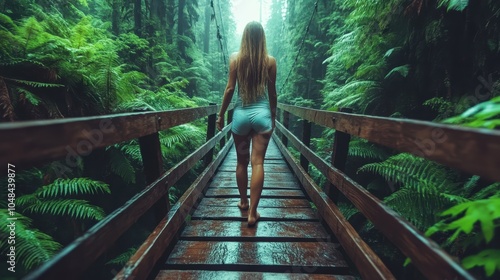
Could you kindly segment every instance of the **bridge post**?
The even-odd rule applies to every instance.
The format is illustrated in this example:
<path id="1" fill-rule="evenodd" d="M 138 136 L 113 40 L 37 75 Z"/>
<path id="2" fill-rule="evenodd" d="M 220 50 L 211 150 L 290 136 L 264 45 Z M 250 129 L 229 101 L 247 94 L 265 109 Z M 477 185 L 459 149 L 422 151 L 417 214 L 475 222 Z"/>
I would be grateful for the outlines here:
<path id="1" fill-rule="evenodd" d="M 310 146 L 311 130 L 311 122 L 310 122 L 305 119 L 302 120 L 303 127 L 302 142 L 308 147 Z M 305 156 L 301 153 L 300 159 L 300 163 L 303 169 L 307 172 L 310 170 L 308 170 L 309 166 L 309 162 Z"/>
<path id="2" fill-rule="evenodd" d="M 336 129 L 334 136 L 333 148 L 332 149 L 331 164 L 336 168 L 343 172 L 345 171 L 345 167 L 347 159 L 350 139 L 351 135 L 337 130 Z M 336 204 L 339 200 L 341 193 L 333 184 L 329 183 L 325 187 L 325 192 Z M 352 113 L 352 109 L 348 108 L 340 108 L 340 112 L 348 113 Z"/>
<path id="3" fill-rule="evenodd" d="M 215 136 L 216 122 L 216 115 L 215 113 L 213 114 L 208 116 L 207 132 L 206 137 L 206 141 L 208 141 Z M 213 157 L 214 150 L 213 148 L 205 155 L 204 159 L 204 163 L 206 167 L 212 161 Z M 209 105 L 216 105 L 216 103 L 209 103 Z"/>
<path id="4" fill-rule="evenodd" d="M 282 121 L 284 128 L 289 129 L 289 125 L 290 113 L 288 111 L 284 110 L 282 110 L 283 115 L 283 119 Z M 284 146 L 287 147 L 288 143 L 288 139 L 283 133 L 282 135 L 282 139 L 281 139 Z"/>
<path id="5" fill-rule="evenodd" d="M 141 155 L 143 160 L 143 167 L 147 186 L 155 181 L 164 173 L 162 156 L 159 138 L 159 133 L 157 132 L 152 134 L 141 137 L 138 139 L 140 148 Z M 165 217 L 165 215 L 170 209 L 168 192 L 167 190 L 167 194 L 154 205 L 153 209 L 157 220 L 160 221 Z"/>

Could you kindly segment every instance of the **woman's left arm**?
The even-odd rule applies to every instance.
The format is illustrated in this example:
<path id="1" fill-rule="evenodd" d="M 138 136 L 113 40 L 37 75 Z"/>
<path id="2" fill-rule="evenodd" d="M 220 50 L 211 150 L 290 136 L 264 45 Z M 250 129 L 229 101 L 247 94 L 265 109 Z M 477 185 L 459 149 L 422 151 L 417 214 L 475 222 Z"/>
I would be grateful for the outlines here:
<path id="1" fill-rule="evenodd" d="M 230 59 L 229 72 L 229 77 L 227 85 L 224 94 L 220 111 L 219 112 L 218 117 L 216 122 L 218 131 L 219 130 L 220 132 L 224 126 L 224 115 L 232 99 L 235 90 L 236 82 L 236 56 L 237 55 L 233 54 Z"/>

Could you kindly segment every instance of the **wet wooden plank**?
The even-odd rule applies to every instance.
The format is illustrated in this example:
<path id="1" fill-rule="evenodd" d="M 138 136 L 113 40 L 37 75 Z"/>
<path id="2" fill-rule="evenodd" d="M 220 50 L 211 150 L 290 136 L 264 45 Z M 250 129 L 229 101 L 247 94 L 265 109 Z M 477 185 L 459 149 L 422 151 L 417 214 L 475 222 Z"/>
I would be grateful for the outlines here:
<path id="1" fill-rule="evenodd" d="M 293 183 L 298 182 L 296 178 L 293 174 L 288 172 L 286 173 L 279 173 L 265 172 L 264 175 L 264 181 L 268 180 L 269 181 L 287 182 L 291 182 Z M 213 180 L 235 180 L 235 172 L 218 172 L 213 178 Z"/>
<path id="2" fill-rule="evenodd" d="M 309 201 L 305 199 L 287 199 L 265 198 L 261 198 L 259 203 L 259 207 L 268 208 L 307 208 L 312 206 Z M 219 198 L 205 197 L 200 203 L 198 207 L 218 206 L 225 207 L 235 207 L 240 199 L 238 198 Z"/>
<path id="3" fill-rule="evenodd" d="M 334 243 L 324 242 L 236 242 L 198 241 L 179 241 L 174 248 L 166 263 L 166 268 L 174 269 L 179 268 L 189 268 L 219 270 L 256 270 L 264 272 L 290 272 L 295 271 L 299 272 L 304 269 L 309 272 L 346 274 L 348 269 L 347 264 L 341 254 L 337 249 L 339 245 Z"/>
<path id="4" fill-rule="evenodd" d="M 286 182 L 264 181 L 264 185 L 263 188 L 266 189 L 300 189 L 300 186 L 298 182 L 297 183 L 291 182 Z M 209 188 L 237 188 L 236 178 L 233 179 L 235 180 L 227 180 L 221 181 L 219 180 L 213 181 L 209 184 Z"/>
<path id="5" fill-rule="evenodd" d="M 262 280 L 273 280 L 277 279 L 282 280 L 309 280 L 307 279 L 316 280 L 355 280 L 354 276 L 340 275 L 317 274 L 301 273 L 274 273 L 252 272 L 230 271 L 220 271 L 198 270 L 161 270 L 158 274 L 155 279 L 158 280 L 202 280 L 225 279 L 253 280 L 257 279 Z"/>
<path id="6" fill-rule="evenodd" d="M 311 208 L 259 208 L 257 209 L 261 216 L 260 221 L 269 220 L 275 221 L 290 220 L 307 220 L 314 221 L 318 218 Z M 239 209 L 238 207 L 218 207 L 215 206 L 211 207 L 198 208 L 192 215 L 192 219 L 221 220 L 229 220 L 246 221 L 248 211 Z"/>
<path id="7" fill-rule="evenodd" d="M 261 197 L 264 198 L 274 197 L 281 198 L 304 198 L 304 193 L 300 190 L 275 189 L 263 189 Z M 228 198 L 235 197 L 239 197 L 239 191 L 235 188 L 209 188 L 204 196 L 209 197 L 223 197 Z M 249 195 L 249 190 L 247 190 L 247 194 Z"/>
<path id="8" fill-rule="evenodd" d="M 264 168 L 265 172 L 275 172 L 279 173 L 290 172 L 289 166 L 282 161 L 278 162 L 277 163 L 274 159 L 272 162 L 264 162 Z M 220 166 L 218 170 L 219 172 L 223 171 L 224 172 L 235 172 L 237 163 L 235 162 L 237 161 L 229 161 Z M 248 166 L 248 170 L 250 173 L 252 169 L 250 165 Z"/>
<path id="9" fill-rule="evenodd" d="M 226 146 L 220 150 L 217 156 L 184 193 L 172 207 L 172 208 L 128 261 L 118 274 L 115 275 L 114 279 L 145 279 L 149 274 L 158 261 L 161 256 L 165 254 L 165 250 L 169 247 L 178 234 L 188 215 L 195 204 L 202 196 L 202 191 L 209 179 L 215 171 L 230 147 Z M 65 279 L 65 277 L 58 277 L 56 278 L 46 278 L 49 279 Z M 225 131 L 230 127 L 228 126 L 222 130 Z M 229 143 L 232 143 L 232 138 Z"/>
<path id="10" fill-rule="evenodd" d="M 181 236 L 182 239 L 197 240 L 207 240 L 232 241 L 314 241 L 327 241 L 330 237 L 319 222 L 303 221 L 259 221 L 255 227 L 248 227 L 246 222 L 236 221 L 210 220 L 192 220 L 185 228 Z"/>

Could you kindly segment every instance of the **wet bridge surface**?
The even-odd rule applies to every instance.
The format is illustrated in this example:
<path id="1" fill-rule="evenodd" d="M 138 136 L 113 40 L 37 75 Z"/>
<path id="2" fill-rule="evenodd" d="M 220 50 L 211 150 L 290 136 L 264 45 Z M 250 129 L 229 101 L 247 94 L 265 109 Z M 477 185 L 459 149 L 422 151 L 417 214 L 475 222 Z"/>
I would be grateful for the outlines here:
<path id="1" fill-rule="evenodd" d="M 271 141 L 265 159 L 265 176 L 264 187 L 258 210 L 261 216 L 255 227 L 247 227 L 247 211 L 241 210 L 236 206 L 239 200 L 235 176 L 236 152 L 234 147 L 228 154 L 209 183 L 205 196 L 197 207 L 173 248 L 165 258 L 166 260 L 156 273 L 156 279 L 352 279 L 348 265 L 341 252 L 341 248 L 333 236 L 321 223 L 311 204 L 307 199 L 298 181 L 289 168 L 275 143 Z"/>

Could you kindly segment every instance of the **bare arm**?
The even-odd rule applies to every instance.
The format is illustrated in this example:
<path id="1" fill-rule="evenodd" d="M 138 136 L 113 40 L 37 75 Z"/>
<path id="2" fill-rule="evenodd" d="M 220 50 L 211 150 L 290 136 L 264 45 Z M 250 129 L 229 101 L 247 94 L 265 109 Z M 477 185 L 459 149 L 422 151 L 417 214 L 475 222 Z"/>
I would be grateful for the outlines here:
<path id="1" fill-rule="evenodd" d="M 229 77 L 227 85 L 224 94 L 221 107 L 219 112 L 217 122 L 216 120 L 217 128 L 220 132 L 221 131 L 224 125 L 224 115 L 232 99 L 235 89 L 237 76 L 236 75 L 236 54 L 232 54 L 230 60 L 229 73 Z"/>
<path id="2" fill-rule="evenodd" d="M 276 61 L 274 57 L 270 57 L 269 78 L 268 84 L 267 85 L 268 89 L 269 101 L 270 105 L 273 127 L 274 129 L 276 116 L 277 101 L 276 80 L 277 66 Z"/>

